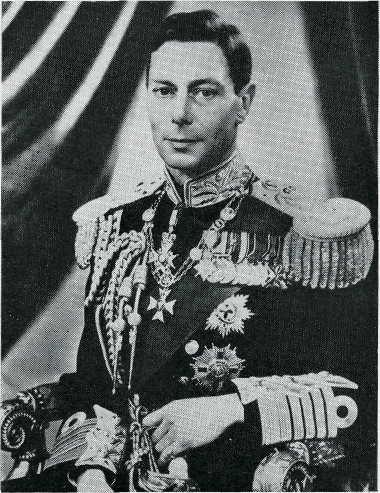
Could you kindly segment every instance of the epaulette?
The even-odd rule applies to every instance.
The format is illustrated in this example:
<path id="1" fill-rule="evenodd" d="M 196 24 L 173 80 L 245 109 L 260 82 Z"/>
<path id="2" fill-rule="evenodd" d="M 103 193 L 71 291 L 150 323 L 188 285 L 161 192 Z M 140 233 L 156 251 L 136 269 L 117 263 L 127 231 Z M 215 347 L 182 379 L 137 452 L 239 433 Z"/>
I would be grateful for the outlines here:
<path id="1" fill-rule="evenodd" d="M 312 288 L 342 288 L 356 283 L 367 276 L 373 257 L 374 245 L 369 223 L 371 218 L 370 212 L 366 206 L 354 200 L 342 198 L 320 199 L 313 197 L 306 197 L 298 193 L 294 186 L 281 187 L 271 181 L 258 181 L 253 184 L 252 195 L 261 200 L 293 217 L 293 226 L 285 237 L 282 255 L 283 269 L 289 282 L 299 282 Z"/>
<path id="2" fill-rule="evenodd" d="M 129 203 L 151 194 L 163 183 L 163 179 L 160 178 L 154 181 L 138 183 L 135 188 L 128 196 L 128 200 L 123 196 L 111 193 L 87 202 L 74 212 L 72 217 L 78 227 L 75 243 L 75 253 L 78 264 L 82 269 L 88 267 L 96 245 L 103 251 L 105 250 L 114 237 L 118 235 L 122 210 L 123 206 Z"/>

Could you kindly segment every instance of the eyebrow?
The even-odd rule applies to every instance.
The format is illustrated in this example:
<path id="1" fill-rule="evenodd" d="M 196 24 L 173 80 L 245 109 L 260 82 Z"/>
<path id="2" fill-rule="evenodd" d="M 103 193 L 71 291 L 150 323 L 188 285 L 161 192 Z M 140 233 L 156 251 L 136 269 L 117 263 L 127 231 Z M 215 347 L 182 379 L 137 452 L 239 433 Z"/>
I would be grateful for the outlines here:
<path id="1" fill-rule="evenodd" d="M 210 78 L 206 78 L 204 79 L 195 80 L 189 84 L 189 90 L 191 90 L 198 86 L 206 84 L 209 84 L 215 86 L 219 89 L 219 91 L 223 90 L 224 91 L 225 90 L 225 86 L 220 82 L 214 79 Z"/>
<path id="2" fill-rule="evenodd" d="M 175 87 L 175 84 L 173 82 L 166 80 L 153 80 L 154 83 L 162 84 L 163 85 L 167 85 Z"/>
<path id="3" fill-rule="evenodd" d="M 211 84 L 216 86 L 220 88 L 224 88 L 223 84 L 216 80 L 211 78 L 206 78 L 204 79 L 200 79 L 193 81 L 188 85 L 188 89 L 192 89 L 200 85 L 207 84 Z M 155 83 L 166 85 L 173 87 L 176 87 L 176 84 L 168 80 L 158 80 L 156 79 L 152 81 Z"/>
<path id="4" fill-rule="evenodd" d="M 204 79 L 199 79 L 194 81 L 189 84 L 189 88 L 192 88 L 199 85 L 208 84 L 216 85 L 216 86 L 220 87 L 224 86 L 220 82 L 214 79 L 210 78 L 206 78 Z"/>

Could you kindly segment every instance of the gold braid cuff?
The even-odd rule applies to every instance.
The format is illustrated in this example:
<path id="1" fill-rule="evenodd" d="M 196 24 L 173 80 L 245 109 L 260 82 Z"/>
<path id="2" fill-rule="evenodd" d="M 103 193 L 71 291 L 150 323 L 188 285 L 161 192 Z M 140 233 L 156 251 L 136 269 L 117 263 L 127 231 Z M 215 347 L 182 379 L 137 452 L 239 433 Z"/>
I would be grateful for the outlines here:
<path id="1" fill-rule="evenodd" d="M 357 405 L 353 399 L 345 395 L 334 395 L 333 388 L 340 388 L 357 389 L 356 384 L 342 377 L 332 375 L 327 372 L 295 376 L 277 376 L 258 378 L 254 377 L 246 378 L 237 378 L 232 381 L 238 388 L 242 404 L 246 405 L 257 400 L 260 415 L 262 434 L 262 444 L 267 445 L 305 439 L 322 439 L 335 438 L 339 428 L 347 428 L 355 422 L 358 412 Z M 337 413 L 339 407 L 345 407 L 347 411 L 346 417 L 342 418 Z"/>
<path id="2" fill-rule="evenodd" d="M 97 405 L 93 405 L 96 414 L 96 418 L 86 419 L 85 413 L 79 412 L 69 418 L 65 423 L 60 434 L 57 438 L 51 454 L 45 465 L 46 469 L 61 463 L 76 460 L 75 466 L 97 466 L 108 471 L 115 475 L 119 465 L 123 458 L 123 453 L 127 435 L 126 429 L 121 424 L 120 418 L 113 413 Z"/>
<path id="3" fill-rule="evenodd" d="M 123 457 L 123 453 L 127 435 L 126 429 L 121 424 L 120 418 L 115 414 L 97 405 L 93 405 L 97 416 L 97 421 L 96 426 L 89 431 L 86 435 L 87 448 L 79 458 L 75 464 L 77 467 L 87 465 L 92 466 L 97 465 L 109 470 L 116 475 L 117 468 Z"/>

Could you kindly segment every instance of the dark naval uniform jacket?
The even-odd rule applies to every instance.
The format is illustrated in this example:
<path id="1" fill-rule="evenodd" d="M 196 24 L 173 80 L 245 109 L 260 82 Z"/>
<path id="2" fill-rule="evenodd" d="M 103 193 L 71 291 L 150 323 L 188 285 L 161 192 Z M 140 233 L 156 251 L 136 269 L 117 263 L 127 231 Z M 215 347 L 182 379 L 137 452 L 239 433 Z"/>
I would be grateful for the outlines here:
<path id="1" fill-rule="evenodd" d="M 317 462 L 327 467 L 313 482 L 317 491 L 340 488 L 337 478 L 347 477 L 346 471 L 362 473 L 370 461 L 374 439 L 372 411 L 374 344 L 371 332 L 374 328 L 374 319 L 365 286 L 373 249 L 367 210 L 359 204 L 341 199 L 322 202 L 299 200 L 292 188 L 280 188 L 268 182 L 261 182 L 236 156 L 208 174 L 188 183 L 179 191 L 169 177 L 154 192 L 125 205 L 107 196 L 84 206 L 75 216 L 79 226 L 76 248 L 79 264 L 90 269 L 86 293 L 85 324 L 79 348 L 76 373 L 61 377 L 61 398 L 67 417 L 46 467 L 46 474 L 57 475 L 80 466 L 97 466 L 117 477 L 114 490 L 126 491 L 128 487 L 123 466 L 128 439 L 128 399 L 137 394 L 149 413 L 176 399 L 238 393 L 245 408 L 245 422 L 227 429 L 213 444 L 185 453 L 190 475 L 203 491 L 251 491 L 256 468 L 263 459 L 284 443 L 313 441 L 329 447 L 329 455 Z M 170 292 L 161 298 L 152 258 L 147 258 L 146 280 L 140 282 L 141 292 L 138 309 L 141 320 L 135 333 L 135 353 L 131 355 L 129 314 L 134 310 L 135 297 L 126 279 L 133 279 L 147 251 L 162 253 L 162 234 L 168 232 L 169 224 L 175 237 L 170 250 L 173 273 L 182 272 L 180 278 L 169 287 Z M 102 413 L 116 419 L 112 444 L 107 454 L 89 447 L 81 427 L 88 432 Z M 299 398 L 282 388 L 285 381 L 307 386 L 306 398 Z M 151 234 L 142 233 L 149 219 Z M 339 418 L 339 403 L 347 407 Z M 333 400 L 339 395 L 345 396 L 342 402 Z"/>

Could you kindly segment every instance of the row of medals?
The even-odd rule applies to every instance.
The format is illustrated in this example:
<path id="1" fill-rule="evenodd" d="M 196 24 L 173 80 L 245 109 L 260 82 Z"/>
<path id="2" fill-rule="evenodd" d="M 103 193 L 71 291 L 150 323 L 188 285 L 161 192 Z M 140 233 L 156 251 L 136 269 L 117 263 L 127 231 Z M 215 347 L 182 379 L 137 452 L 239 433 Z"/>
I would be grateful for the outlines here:
<path id="1" fill-rule="evenodd" d="M 176 239 L 176 235 L 172 231 L 177 223 L 178 213 L 178 209 L 174 208 L 169 224 L 169 231 L 162 233 L 161 244 L 158 251 L 155 250 L 151 241 L 149 258 L 149 262 L 152 267 L 152 273 L 158 284 L 159 288 L 159 298 L 157 302 L 152 296 L 147 310 L 157 310 L 152 319 L 157 319 L 164 323 L 163 314 L 164 310 L 173 315 L 173 311 L 176 300 L 167 302 L 167 298 L 171 291 L 171 287 L 178 282 L 195 263 L 206 259 L 211 260 L 212 256 L 212 250 L 218 239 L 219 231 L 223 229 L 226 223 L 234 218 L 237 212 L 238 207 L 234 209 L 230 205 L 236 197 L 234 197 L 227 206 L 222 209 L 220 216 L 203 235 L 198 245 L 190 250 L 188 257 L 175 273 L 173 261 L 177 255 L 173 255 L 172 248 Z M 143 213 L 143 220 L 150 218 L 152 214 L 145 214 L 151 211 L 149 209 Z M 239 198 L 238 206 L 240 204 L 241 198 Z"/>

